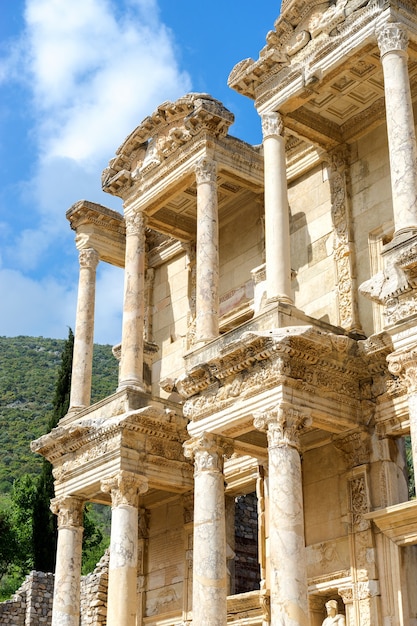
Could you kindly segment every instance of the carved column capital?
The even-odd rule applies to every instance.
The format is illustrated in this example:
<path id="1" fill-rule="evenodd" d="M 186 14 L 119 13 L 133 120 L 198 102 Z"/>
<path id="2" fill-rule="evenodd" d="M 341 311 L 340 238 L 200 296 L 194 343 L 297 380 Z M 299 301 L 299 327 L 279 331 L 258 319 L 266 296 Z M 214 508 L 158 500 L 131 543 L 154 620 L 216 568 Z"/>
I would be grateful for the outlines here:
<path id="1" fill-rule="evenodd" d="M 417 392 L 417 344 L 415 344 L 405 350 L 396 351 L 387 356 L 388 368 L 391 374 L 399 378 L 406 386 L 409 394 Z"/>
<path id="2" fill-rule="evenodd" d="M 79 250 L 79 263 L 81 269 L 91 269 L 95 270 L 97 266 L 100 259 L 99 254 L 92 248 L 87 248 Z"/>
<path id="3" fill-rule="evenodd" d="M 145 477 L 123 470 L 111 477 L 101 480 L 101 490 L 105 493 L 110 493 L 112 501 L 113 508 L 123 505 L 138 507 L 139 501 L 139 496 L 145 493 L 148 489 L 148 481 Z"/>
<path id="4" fill-rule="evenodd" d="M 213 433 L 204 433 L 201 435 L 193 438 L 187 441 L 183 444 L 184 454 L 186 458 L 194 459 L 196 472 L 205 471 L 223 471 L 223 458 L 230 456 L 233 452 L 233 444 L 231 441 Z"/>
<path id="5" fill-rule="evenodd" d="M 58 519 L 58 528 L 82 528 L 83 524 L 83 513 L 84 501 L 82 498 L 75 496 L 61 496 L 52 499 L 51 501 L 50 508 L 53 514 L 57 515 Z"/>
<path id="6" fill-rule="evenodd" d="M 406 53 L 408 45 L 408 35 L 406 27 L 400 23 L 389 23 L 380 28 L 376 33 L 378 46 L 382 57 L 387 53 L 395 51 Z"/>
<path id="7" fill-rule="evenodd" d="M 147 216 L 142 212 L 134 212 L 136 213 L 129 214 L 125 216 L 126 232 L 126 236 L 135 235 L 140 235 L 144 234 L 147 222 Z"/>
<path id="8" fill-rule="evenodd" d="M 264 411 L 254 415 L 254 427 L 260 430 L 266 431 L 268 439 L 268 444 L 269 448 L 284 447 L 288 446 L 293 447 L 299 450 L 299 436 L 302 430 L 311 424 L 311 418 L 308 412 L 294 407 L 287 403 L 281 403 L 276 407 L 272 407 Z"/>
<path id="9" fill-rule="evenodd" d="M 196 164 L 195 168 L 196 180 L 197 184 L 205 183 L 216 182 L 217 174 L 217 162 L 214 160 L 206 157 L 202 157 Z"/>
<path id="10" fill-rule="evenodd" d="M 263 138 L 265 139 L 272 136 L 283 136 L 285 128 L 284 126 L 283 119 L 281 114 L 277 112 L 264 113 L 261 118 Z"/>

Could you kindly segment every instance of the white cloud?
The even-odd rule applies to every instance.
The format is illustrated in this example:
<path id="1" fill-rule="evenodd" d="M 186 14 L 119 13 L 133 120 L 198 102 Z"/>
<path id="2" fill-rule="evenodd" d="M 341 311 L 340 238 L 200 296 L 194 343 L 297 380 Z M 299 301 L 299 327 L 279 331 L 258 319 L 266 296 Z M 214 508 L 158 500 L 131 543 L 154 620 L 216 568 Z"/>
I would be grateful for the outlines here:
<path id="1" fill-rule="evenodd" d="M 62 285 L 52 278 L 44 279 L 40 281 L 29 278 L 16 270 L 6 269 L 0 269 L 0 291 L 3 295 L 0 310 L 0 324 L 1 334 L 7 336 L 26 335 L 65 338 L 68 332 L 67 327 L 73 323 L 75 309 L 74 305 L 76 296 L 74 287 Z"/>
<path id="2" fill-rule="evenodd" d="M 28 66 L 32 81 L 35 105 L 39 114 L 39 140 L 42 153 L 47 157 L 66 157 L 87 165 L 106 155 L 109 159 L 127 134 L 163 100 L 180 96 L 190 88 L 190 81 L 187 75 L 179 71 L 175 58 L 173 44 L 169 31 L 157 19 L 157 6 L 155 2 L 118 3 L 126 10 L 120 15 L 116 15 L 116 5 L 107 0 L 28 0 L 26 13 L 28 40 Z"/>
<path id="3" fill-rule="evenodd" d="M 179 69 L 172 35 L 159 19 L 158 0 L 26 0 L 25 30 L 20 39 L 10 43 L 10 57 L 0 60 L 0 80 L 4 86 L 18 77 L 25 87 L 29 104 L 28 131 L 34 151 L 30 174 L 21 172 L 26 181 L 20 181 L 20 219 L 25 228 L 13 235 L 12 218 L 6 220 L 0 232 L 0 248 L 2 252 L 2 268 L 0 272 L 0 292 L 7 295 L 0 308 L 0 333 L 44 335 L 54 337 L 66 336 L 66 327 L 73 324 L 77 278 L 72 271 L 59 267 L 77 254 L 65 215 L 66 210 L 78 199 L 93 200 L 121 211 L 121 201 L 101 192 L 101 172 L 127 135 L 164 100 L 174 100 L 191 89 L 190 77 Z M 120 340 L 121 291 L 123 280 L 114 268 L 100 269 L 97 288 L 96 341 L 115 342 Z"/>

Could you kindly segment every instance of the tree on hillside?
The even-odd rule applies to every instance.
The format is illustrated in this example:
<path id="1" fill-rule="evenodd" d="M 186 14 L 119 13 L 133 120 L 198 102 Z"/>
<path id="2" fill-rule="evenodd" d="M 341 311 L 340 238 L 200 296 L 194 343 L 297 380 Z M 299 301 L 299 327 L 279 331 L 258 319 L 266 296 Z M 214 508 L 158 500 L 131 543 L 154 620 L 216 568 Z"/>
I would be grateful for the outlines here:
<path id="1" fill-rule="evenodd" d="M 33 510 L 33 540 L 34 566 L 35 570 L 45 572 L 54 572 L 57 541 L 57 518 L 50 510 L 50 502 L 54 495 L 54 482 L 51 463 L 43 457 L 42 469 L 37 484 Z M 58 374 L 53 402 L 53 412 L 48 425 L 49 431 L 56 427 L 60 419 L 66 415 L 69 405 L 74 338 L 73 331 L 69 329 L 68 337 L 63 349 L 60 368 Z"/>

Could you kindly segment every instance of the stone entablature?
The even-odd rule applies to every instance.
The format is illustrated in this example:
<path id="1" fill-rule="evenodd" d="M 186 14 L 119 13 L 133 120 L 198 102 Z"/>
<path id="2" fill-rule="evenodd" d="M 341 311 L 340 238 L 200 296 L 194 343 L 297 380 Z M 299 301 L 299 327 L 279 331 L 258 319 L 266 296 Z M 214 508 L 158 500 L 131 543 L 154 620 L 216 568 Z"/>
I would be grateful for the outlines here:
<path id="1" fill-rule="evenodd" d="M 150 487 L 154 489 L 166 489 L 179 492 L 188 491 L 192 485 L 192 468 L 183 456 L 182 445 L 188 436 L 185 428 L 186 420 L 172 404 L 154 401 L 149 403 L 143 394 L 129 390 L 123 390 L 77 414 L 77 418 L 64 423 L 32 443 L 32 450 L 42 454 L 54 464 L 55 490 L 57 496 L 78 493 L 85 498 L 108 503 L 108 496 L 103 495 L 100 484 L 102 479 L 121 470 L 133 472 L 148 479 Z"/>

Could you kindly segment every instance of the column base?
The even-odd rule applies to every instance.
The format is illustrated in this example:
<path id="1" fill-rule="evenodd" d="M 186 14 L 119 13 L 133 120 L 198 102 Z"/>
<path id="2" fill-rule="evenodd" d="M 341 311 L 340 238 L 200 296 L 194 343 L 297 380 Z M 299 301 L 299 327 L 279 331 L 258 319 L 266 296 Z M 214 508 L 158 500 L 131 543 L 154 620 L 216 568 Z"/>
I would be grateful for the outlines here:
<path id="1" fill-rule="evenodd" d="M 142 381 L 134 380 L 127 380 L 119 383 L 119 384 L 116 391 L 118 392 L 128 388 L 144 393 L 148 393 L 147 392 L 145 385 Z"/>

